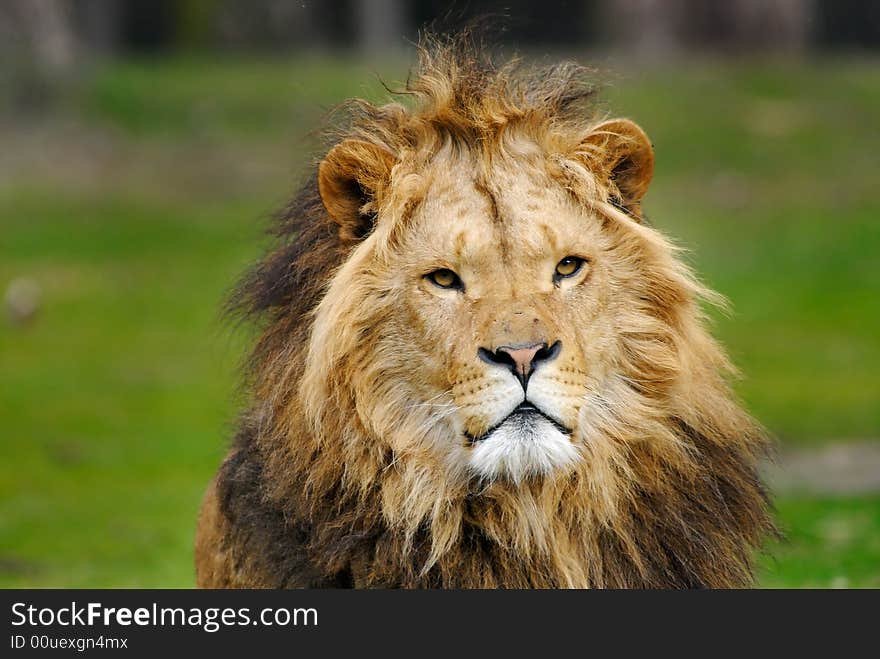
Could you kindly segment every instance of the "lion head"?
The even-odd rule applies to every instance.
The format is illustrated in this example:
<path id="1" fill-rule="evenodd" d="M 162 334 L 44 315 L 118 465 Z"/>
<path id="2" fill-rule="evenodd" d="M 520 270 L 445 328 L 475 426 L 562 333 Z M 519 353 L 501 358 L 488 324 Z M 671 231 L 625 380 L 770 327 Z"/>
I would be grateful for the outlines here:
<path id="1" fill-rule="evenodd" d="M 461 50 L 459 42 L 425 49 L 420 72 L 409 85 L 410 105 L 355 103 L 351 124 L 337 136 L 304 191 L 282 215 L 278 231 L 283 241 L 244 282 L 242 304 L 268 318 L 252 367 L 253 401 L 234 450 L 217 480 L 226 555 L 235 557 L 235 584 L 275 584 L 282 573 L 290 584 L 541 586 L 740 585 L 750 579 L 751 553 L 771 526 L 755 466 L 767 443 L 761 431 L 735 403 L 724 379 L 732 367 L 706 329 L 699 302 L 718 298 L 699 283 L 667 240 L 646 222 L 641 206 L 655 166 L 652 145 L 643 130 L 627 119 L 606 120 L 594 114 L 584 70 L 568 63 L 532 73 L 515 64 L 498 68 Z"/>

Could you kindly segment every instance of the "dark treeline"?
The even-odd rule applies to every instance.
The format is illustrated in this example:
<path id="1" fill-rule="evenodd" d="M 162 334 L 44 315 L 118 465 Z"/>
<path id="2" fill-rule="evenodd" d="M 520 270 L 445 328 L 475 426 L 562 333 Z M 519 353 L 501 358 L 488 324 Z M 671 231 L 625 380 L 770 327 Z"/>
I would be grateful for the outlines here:
<path id="1" fill-rule="evenodd" d="M 5 0 L 0 7 L 0 52 L 7 60 L 26 59 L 61 67 L 85 53 L 159 52 L 178 49 L 284 51 L 300 49 L 355 49 L 372 53 L 402 49 L 416 39 L 420 28 L 431 24 L 437 29 L 451 29 L 480 16 L 500 40 L 522 47 L 543 46 L 616 49 L 653 57 L 697 50 L 727 52 L 798 52 L 806 50 L 864 50 L 880 48 L 880 3 L 849 0 L 645 0 L 461 0 L 451 3 L 438 0 Z"/>

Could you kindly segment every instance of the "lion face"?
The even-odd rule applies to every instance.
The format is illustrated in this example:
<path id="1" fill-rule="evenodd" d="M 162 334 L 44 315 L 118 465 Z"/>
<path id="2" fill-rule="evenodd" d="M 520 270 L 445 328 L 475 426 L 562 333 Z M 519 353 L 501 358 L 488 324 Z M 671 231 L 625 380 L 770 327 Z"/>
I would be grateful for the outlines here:
<path id="1" fill-rule="evenodd" d="M 309 365 L 302 390 L 339 397 L 321 371 L 342 371 L 353 405 L 369 434 L 411 460 L 439 463 L 450 473 L 488 480 L 513 480 L 564 472 L 580 462 L 590 443 L 590 430 L 600 423 L 623 378 L 626 346 L 621 341 L 621 332 L 644 330 L 632 312 L 644 304 L 645 291 L 628 286 L 637 255 L 623 249 L 607 230 L 608 221 L 572 192 L 572 172 L 589 191 L 602 191 L 602 179 L 586 168 L 547 154 L 536 143 L 520 139 L 489 160 L 446 144 L 427 161 L 403 159 L 385 167 L 389 181 L 372 230 L 338 272 L 316 316 Z M 640 128 L 625 122 L 627 151 L 609 151 L 616 160 L 604 169 L 627 172 L 614 189 L 631 208 L 637 205 L 653 160 L 631 156 L 651 148 Z M 321 194 L 334 200 L 353 186 L 331 176 L 325 171 Z M 358 153 L 348 167 L 363 167 L 365 147 L 358 143 Z M 336 207 L 342 216 L 358 205 L 344 198 Z M 639 226 L 635 220 L 619 212 L 623 223 Z M 324 163 L 341 162 L 331 154 Z M 600 128 L 595 135 L 616 134 Z"/>
<path id="2" fill-rule="evenodd" d="M 434 386 L 425 392 L 446 413 L 444 420 L 450 438 L 449 457 L 477 475 L 490 479 L 505 477 L 515 480 L 566 468 L 579 459 L 581 411 L 590 391 L 598 387 L 606 375 L 611 321 L 608 308 L 608 283 L 602 256 L 602 238 L 598 222 L 577 206 L 558 183 L 541 168 L 514 161 L 495 162 L 484 181 L 467 159 L 440 157 L 425 174 L 431 182 L 399 250 L 403 260 L 400 284 L 408 323 L 398 329 L 419 354 L 414 359 Z"/>

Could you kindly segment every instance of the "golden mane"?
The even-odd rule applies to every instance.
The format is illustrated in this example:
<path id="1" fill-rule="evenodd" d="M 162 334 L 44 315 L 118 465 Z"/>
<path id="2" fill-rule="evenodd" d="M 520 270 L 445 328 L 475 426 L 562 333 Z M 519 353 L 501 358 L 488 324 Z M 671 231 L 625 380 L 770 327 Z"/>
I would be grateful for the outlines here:
<path id="1" fill-rule="evenodd" d="M 196 547 L 197 579 L 202 586 L 297 587 L 730 587 L 751 584 L 753 553 L 773 527 L 756 463 L 768 446 L 764 433 L 737 404 L 724 380 L 733 368 L 706 330 L 698 300 L 719 298 L 700 285 L 664 237 L 644 223 L 639 201 L 644 190 L 625 175 L 627 167 L 649 172 L 654 161 L 610 158 L 608 152 L 620 147 L 612 129 L 599 130 L 588 70 L 569 62 L 537 70 L 513 62 L 496 67 L 463 39 L 430 41 L 422 50 L 420 68 L 404 90 L 411 103 L 375 106 L 360 100 L 348 104 L 348 123 L 333 135 L 332 148 L 296 199 L 277 217 L 277 245 L 242 282 L 234 306 L 264 325 L 247 370 L 252 399 L 230 452 L 205 500 Z M 353 382 L 373 379 L 376 398 L 393 399 L 393 384 L 382 380 L 383 362 L 373 353 L 374 337 L 395 309 L 392 301 L 372 292 L 368 303 L 358 303 L 363 289 L 352 261 L 380 212 L 410 202 L 388 189 L 394 161 L 403 155 L 427 163 L 443 147 L 469 152 L 477 162 L 489 163 L 507 149 L 516 149 L 523 135 L 550 157 L 562 187 L 601 218 L 610 243 L 631 265 L 627 285 L 637 292 L 638 306 L 630 311 L 621 341 L 625 347 L 620 376 L 590 402 L 599 411 L 590 430 L 607 441 L 586 446 L 582 463 L 570 473 L 515 482 L 455 479 L 395 452 L 363 410 L 375 409 Z M 401 401 L 382 424 L 417 423 Z M 331 327 L 315 327 L 316 309 L 339 307 L 326 317 L 345 321 Z M 346 301 L 330 290 L 333 281 L 346 285 Z M 596 174 L 610 161 L 615 169 Z"/>

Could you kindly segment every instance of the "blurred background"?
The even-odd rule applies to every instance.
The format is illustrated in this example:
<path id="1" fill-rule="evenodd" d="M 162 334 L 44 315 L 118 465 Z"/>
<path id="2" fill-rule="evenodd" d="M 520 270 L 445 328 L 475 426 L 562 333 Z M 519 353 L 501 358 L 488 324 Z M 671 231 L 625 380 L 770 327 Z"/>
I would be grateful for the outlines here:
<path id="1" fill-rule="evenodd" d="M 880 587 L 880 64 L 880 3 L 851 0 L 670 0 L 474 1 L 452 4 L 430 0 L 6 0 L 0 3 L 0 538 L 0 585 L 36 587 L 193 586 L 192 539 L 200 496 L 223 456 L 241 399 L 236 370 L 251 336 L 225 326 L 218 309 L 235 278 L 265 247 L 266 217 L 290 195 L 315 156 L 315 137 L 332 106 L 355 94 L 378 102 L 388 98 L 381 82 L 405 81 L 420 27 L 434 20 L 441 29 L 487 13 L 503 47 L 539 59 L 570 57 L 598 68 L 607 86 L 601 101 L 609 112 L 635 118 L 654 139 L 658 169 L 644 205 L 653 222 L 683 246 L 703 279 L 732 300 L 730 316 L 711 312 L 716 331 L 745 375 L 736 385 L 747 406 L 781 441 L 778 465 L 768 468 L 785 537 L 760 558 L 760 586 Z"/>

